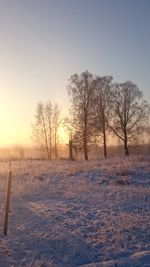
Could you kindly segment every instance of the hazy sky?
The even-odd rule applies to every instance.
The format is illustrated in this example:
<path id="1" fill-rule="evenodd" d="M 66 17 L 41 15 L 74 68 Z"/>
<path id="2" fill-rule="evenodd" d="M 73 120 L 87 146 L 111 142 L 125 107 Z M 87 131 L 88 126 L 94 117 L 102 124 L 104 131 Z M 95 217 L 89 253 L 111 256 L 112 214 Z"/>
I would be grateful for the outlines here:
<path id="1" fill-rule="evenodd" d="M 61 105 L 63 111 L 66 112 L 69 104 L 66 88 L 70 75 L 76 72 L 79 73 L 87 69 L 94 74 L 108 74 L 113 75 L 114 80 L 121 82 L 128 80 L 135 82 L 144 93 L 146 99 L 150 100 L 150 0 L 0 0 L 0 145 L 15 143 L 30 143 L 31 124 L 34 119 L 34 112 L 36 104 L 39 100 L 57 102 Z"/>

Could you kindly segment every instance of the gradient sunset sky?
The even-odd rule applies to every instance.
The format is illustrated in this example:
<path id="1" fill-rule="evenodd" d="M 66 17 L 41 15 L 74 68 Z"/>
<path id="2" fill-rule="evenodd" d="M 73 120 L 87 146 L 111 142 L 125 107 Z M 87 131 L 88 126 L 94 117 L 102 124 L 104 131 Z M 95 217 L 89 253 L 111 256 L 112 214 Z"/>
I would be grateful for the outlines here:
<path id="1" fill-rule="evenodd" d="M 87 69 L 94 74 L 108 75 L 112 75 L 115 81 L 122 82 L 127 80 L 131 80 L 136 83 L 143 92 L 146 99 L 150 101 L 150 0 L 0 0 L 0 146 L 8 145 L 13 143 L 20 144 L 27 144 L 31 143 L 31 124 L 34 119 L 34 113 L 37 102 L 50 100 L 60 104 L 64 115 L 69 107 L 69 102 L 66 87 L 70 75 L 81 72 Z"/>

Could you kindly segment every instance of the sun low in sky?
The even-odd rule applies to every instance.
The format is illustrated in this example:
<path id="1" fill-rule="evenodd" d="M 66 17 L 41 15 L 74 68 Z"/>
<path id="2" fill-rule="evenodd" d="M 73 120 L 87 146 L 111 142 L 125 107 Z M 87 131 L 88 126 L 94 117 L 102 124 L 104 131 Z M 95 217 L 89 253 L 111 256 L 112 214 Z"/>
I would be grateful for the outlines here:
<path id="1" fill-rule="evenodd" d="M 5 99 L 3 95 L 1 96 L 0 97 L 0 146 L 5 147 L 10 146 L 14 144 L 30 144 L 30 133 L 31 135 L 30 128 L 30 122 L 25 119 L 25 115 L 23 112 L 21 118 L 21 111 L 18 105 L 14 102 L 13 98 L 9 98 Z M 16 109 L 15 111 L 15 107 L 16 105 Z M 22 120 L 24 120 L 24 124 L 23 122 Z M 13 103 L 11 101 L 12 99 Z M 18 106 L 18 111 L 17 109 Z"/>
<path id="2" fill-rule="evenodd" d="M 67 114 L 69 106 L 69 101 L 66 88 L 70 76 L 75 73 L 80 73 L 87 69 L 94 74 L 107 75 L 112 75 L 115 81 L 122 82 L 127 80 L 131 80 L 136 83 L 143 92 L 147 100 L 150 101 L 150 77 L 149 73 L 150 67 L 150 50 L 149 46 L 150 40 L 150 1 L 146 0 L 141 1 L 119 0 L 80 0 L 76 1 L 64 0 L 46 1 L 48 0 L 38 0 L 28 1 L 10 0 L 6 1 L 2 0 L 0 3 L 0 31 L 1 35 L 0 48 L 0 146 L 5 146 L 13 144 L 31 144 L 31 125 L 34 119 L 36 105 L 39 101 L 57 103 L 61 106 L 62 116 Z M 66 137 L 61 137 L 66 141 Z"/>
<path id="3" fill-rule="evenodd" d="M 67 145 L 69 141 L 69 134 L 63 126 L 62 125 L 59 129 L 58 134 L 58 138 L 60 143 L 64 145 Z"/>

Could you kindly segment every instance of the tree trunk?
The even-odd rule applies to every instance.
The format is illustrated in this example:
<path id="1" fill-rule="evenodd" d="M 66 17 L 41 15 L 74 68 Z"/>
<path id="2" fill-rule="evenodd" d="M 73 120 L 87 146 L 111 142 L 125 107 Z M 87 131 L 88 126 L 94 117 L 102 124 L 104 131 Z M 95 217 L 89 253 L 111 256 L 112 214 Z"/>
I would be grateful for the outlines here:
<path id="1" fill-rule="evenodd" d="M 52 134 L 51 123 L 49 120 L 49 153 L 50 161 L 52 158 Z"/>
<path id="2" fill-rule="evenodd" d="M 86 116 L 85 115 L 84 128 L 84 136 L 83 145 L 84 147 L 83 146 L 84 152 L 84 157 L 86 161 L 88 160 L 88 156 L 87 143 L 87 113 L 85 114 Z"/>
<path id="3" fill-rule="evenodd" d="M 56 160 L 58 156 L 57 153 L 57 147 L 56 136 L 55 139 L 55 158 Z"/>
<path id="4" fill-rule="evenodd" d="M 47 156 L 48 161 L 50 158 L 48 145 L 47 134 L 45 122 L 44 114 L 42 112 L 42 118 L 44 131 L 45 143 L 46 150 Z"/>
<path id="5" fill-rule="evenodd" d="M 51 133 L 50 135 L 50 152 L 49 150 L 50 157 L 50 161 L 52 158 L 52 146 Z"/>
<path id="6" fill-rule="evenodd" d="M 69 140 L 69 159 L 72 160 L 73 160 L 73 149 L 72 140 Z"/>
<path id="7" fill-rule="evenodd" d="M 124 143 L 125 156 L 129 156 L 129 152 L 128 145 L 127 138 L 125 138 Z"/>
<path id="8" fill-rule="evenodd" d="M 84 150 L 84 157 L 87 162 L 88 159 L 88 155 L 87 150 L 88 149 Z"/>
<path id="9" fill-rule="evenodd" d="M 106 138 L 106 133 L 104 129 L 103 136 L 103 145 L 104 153 L 104 157 L 107 158 L 107 151 Z"/>
<path id="10" fill-rule="evenodd" d="M 87 147 L 87 143 L 85 139 L 84 141 L 84 157 L 87 162 L 88 158 L 88 154 Z"/>
<path id="11" fill-rule="evenodd" d="M 58 153 L 57 144 L 57 128 L 55 128 L 54 139 L 54 147 L 55 159 L 59 158 L 58 157 Z"/>

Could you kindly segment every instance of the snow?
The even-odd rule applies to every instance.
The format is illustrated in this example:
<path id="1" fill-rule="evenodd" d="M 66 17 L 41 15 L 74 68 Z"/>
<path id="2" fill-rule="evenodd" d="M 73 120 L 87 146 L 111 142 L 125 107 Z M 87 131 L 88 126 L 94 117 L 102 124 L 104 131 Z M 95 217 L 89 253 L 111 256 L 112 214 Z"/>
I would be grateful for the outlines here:
<path id="1" fill-rule="evenodd" d="M 90 267 L 118 267 L 138 267 L 142 266 L 146 267 L 150 266 L 150 158 L 145 156 L 131 156 L 127 158 L 113 158 L 105 160 L 91 160 L 87 162 L 79 161 L 70 162 L 66 160 L 56 161 L 42 161 L 38 160 L 28 161 L 16 161 L 12 162 L 12 169 L 13 173 L 11 203 L 9 217 L 9 227 L 8 236 L 3 236 L 3 223 L 8 166 L 7 162 L 0 162 L 0 232 L 0 267 L 19 266 L 75 267 L 79 266 Z"/>

